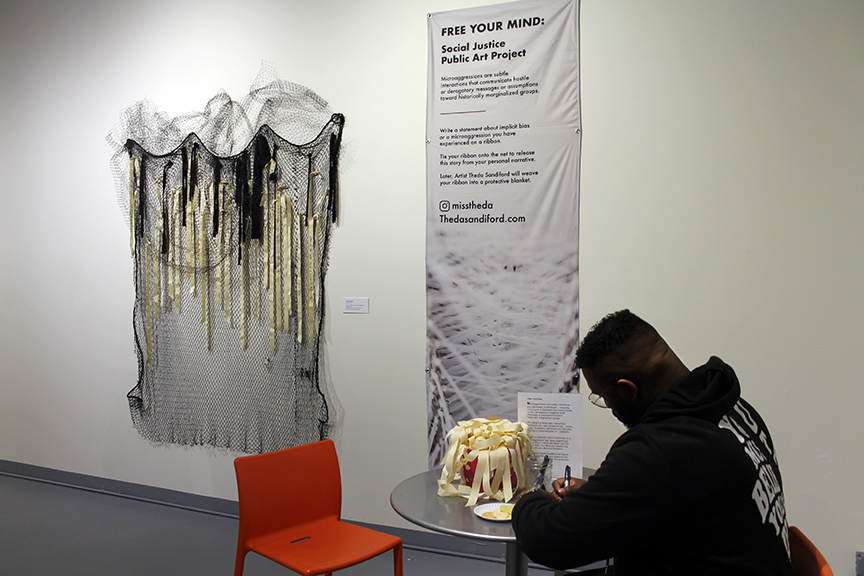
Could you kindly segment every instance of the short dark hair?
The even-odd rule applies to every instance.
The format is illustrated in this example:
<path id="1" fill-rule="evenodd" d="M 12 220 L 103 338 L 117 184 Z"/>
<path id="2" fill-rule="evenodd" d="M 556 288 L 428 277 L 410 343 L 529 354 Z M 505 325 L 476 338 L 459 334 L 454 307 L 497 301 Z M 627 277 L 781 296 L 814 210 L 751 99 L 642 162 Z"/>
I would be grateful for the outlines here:
<path id="1" fill-rule="evenodd" d="M 635 344 L 639 343 L 647 336 L 656 336 L 656 332 L 652 326 L 628 310 L 624 309 L 607 315 L 594 325 L 588 332 L 576 352 L 576 368 L 581 369 L 585 368 L 592 369 L 604 359 L 616 353 L 625 352 Z"/>

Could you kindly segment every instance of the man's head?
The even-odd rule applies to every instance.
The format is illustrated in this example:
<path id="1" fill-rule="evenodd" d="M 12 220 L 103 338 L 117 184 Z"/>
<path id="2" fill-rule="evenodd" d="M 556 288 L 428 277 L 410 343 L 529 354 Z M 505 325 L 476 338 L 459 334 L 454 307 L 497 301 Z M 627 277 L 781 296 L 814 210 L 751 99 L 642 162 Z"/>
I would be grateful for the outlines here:
<path id="1" fill-rule="evenodd" d="M 628 310 L 622 310 L 608 315 L 592 327 L 583 340 L 576 354 L 576 367 L 581 369 L 588 386 L 593 393 L 600 395 L 616 417 L 629 428 L 638 423 L 651 403 L 663 392 L 689 371 L 652 326 Z"/>

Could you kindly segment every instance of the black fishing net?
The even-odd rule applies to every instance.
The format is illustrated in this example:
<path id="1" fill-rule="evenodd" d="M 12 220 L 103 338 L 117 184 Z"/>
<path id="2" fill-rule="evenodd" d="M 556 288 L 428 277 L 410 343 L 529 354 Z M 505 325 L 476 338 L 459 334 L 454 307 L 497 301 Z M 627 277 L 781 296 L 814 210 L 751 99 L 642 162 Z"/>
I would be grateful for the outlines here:
<path id="1" fill-rule="evenodd" d="M 117 151 L 112 159 L 121 207 L 128 218 L 136 294 L 133 322 L 138 361 L 138 383 L 128 394 L 133 424 L 142 436 L 154 442 L 187 445 L 209 445 L 249 453 L 266 452 L 331 437 L 337 420 L 321 367 L 321 334 L 324 312 L 324 285 L 331 228 L 338 222 L 338 160 L 344 119 L 307 88 L 283 81 L 265 68 L 244 100 L 234 101 L 223 92 L 212 99 L 203 112 L 170 118 L 147 100 L 130 107 L 108 139 Z"/>

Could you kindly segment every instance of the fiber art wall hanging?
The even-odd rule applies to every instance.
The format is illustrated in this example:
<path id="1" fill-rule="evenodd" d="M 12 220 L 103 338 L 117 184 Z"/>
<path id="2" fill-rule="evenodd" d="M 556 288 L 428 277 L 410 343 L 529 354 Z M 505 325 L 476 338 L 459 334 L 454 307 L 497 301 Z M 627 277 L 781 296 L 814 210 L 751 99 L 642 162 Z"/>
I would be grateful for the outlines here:
<path id="1" fill-rule="evenodd" d="M 115 150 L 112 162 L 120 205 L 129 222 L 135 286 L 133 329 L 138 362 L 138 382 L 127 395 L 134 427 L 149 441 L 182 445 L 208 445 L 248 453 L 271 451 L 330 437 L 336 422 L 332 398 L 320 367 L 324 313 L 324 284 L 331 231 L 339 216 L 338 162 L 344 118 L 307 88 L 281 80 L 265 67 L 244 99 L 235 101 L 222 91 L 210 100 L 203 111 L 170 118 L 149 101 L 142 100 L 126 110 L 108 140 Z"/>

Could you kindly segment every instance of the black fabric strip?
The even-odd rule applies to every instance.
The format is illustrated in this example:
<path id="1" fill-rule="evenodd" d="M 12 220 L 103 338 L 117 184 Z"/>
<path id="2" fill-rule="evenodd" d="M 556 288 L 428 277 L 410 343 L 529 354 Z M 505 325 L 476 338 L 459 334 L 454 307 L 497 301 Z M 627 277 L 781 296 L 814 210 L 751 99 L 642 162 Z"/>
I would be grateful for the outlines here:
<path id="1" fill-rule="evenodd" d="M 219 158 L 213 155 L 212 160 L 214 194 L 212 210 L 213 210 L 212 231 L 212 236 L 216 238 L 219 228 L 219 219 L 222 203 L 220 199 L 221 164 Z"/>
<path id="2" fill-rule="evenodd" d="M 330 169 L 329 179 L 330 191 L 330 200 L 331 222 L 337 225 L 340 211 L 338 171 L 339 155 L 341 148 L 341 140 L 345 122 L 345 116 L 337 113 L 332 116 L 331 121 L 337 125 L 337 129 L 331 134 L 330 141 L 330 151 L 329 155 Z"/>
<path id="3" fill-rule="evenodd" d="M 338 223 L 339 201 L 338 178 L 338 164 L 339 142 L 336 134 L 331 134 L 330 139 L 329 162 L 329 170 L 328 179 L 329 183 L 328 200 L 328 207 L 330 212 L 332 224 Z"/>
<path id="4" fill-rule="evenodd" d="M 188 152 L 185 146 L 182 149 L 182 155 L 181 194 L 181 211 L 182 225 L 186 226 L 186 210 L 189 193 L 188 188 L 189 184 L 188 181 Z"/>
<path id="5" fill-rule="evenodd" d="M 147 206 L 146 201 L 148 192 L 145 173 L 146 171 L 146 156 L 142 154 L 140 163 L 139 186 L 138 212 L 136 226 L 136 233 L 138 237 L 145 237 L 144 226 L 146 220 Z"/>
<path id="6" fill-rule="evenodd" d="M 190 176 L 188 185 L 189 187 L 189 200 L 194 203 L 196 190 L 198 185 L 198 144 L 194 143 L 192 147 L 190 162 Z"/>
<path id="7" fill-rule="evenodd" d="M 244 151 L 240 158 L 235 161 L 235 201 L 238 208 L 239 216 L 238 253 L 238 262 L 242 261 L 243 256 L 242 252 L 242 248 L 246 232 L 246 222 L 248 215 L 248 176 L 247 178 L 249 157 L 248 152 Z"/>
<path id="8" fill-rule="evenodd" d="M 261 205 L 261 200 L 265 184 L 264 177 L 264 167 L 271 161 L 271 155 L 269 143 L 264 135 L 259 133 L 255 140 L 254 154 L 253 181 L 253 186 L 250 201 L 251 238 L 256 239 L 263 239 L 263 208 Z"/>
<path id="9" fill-rule="evenodd" d="M 167 255 L 169 251 L 170 241 L 169 229 L 170 231 L 168 206 L 169 206 L 168 180 L 168 173 L 173 163 L 169 161 L 163 166 L 162 189 L 162 215 L 163 227 L 161 241 L 161 248 L 160 250 L 163 255 Z"/>
<path id="10" fill-rule="evenodd" d="M 306 216 L 307 222 L 312 215 L 312 210 L 313 208 L 311 195 L 313 164 L 313 157 L 310 153 L 307 157 L 308 160 L 307 165 L 307 175 L 306 182 L 307 186 L 306 197 Z"/>

